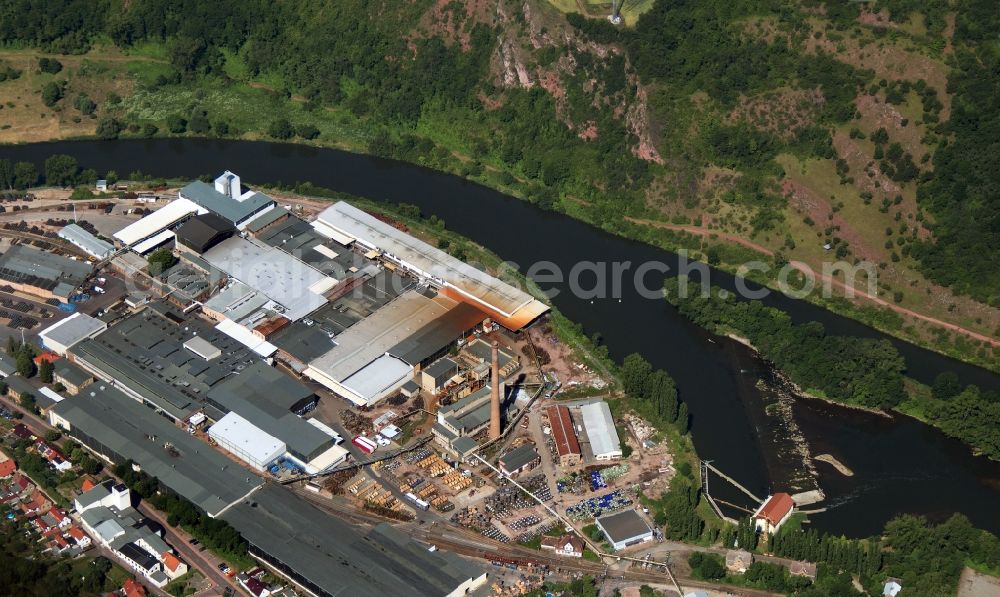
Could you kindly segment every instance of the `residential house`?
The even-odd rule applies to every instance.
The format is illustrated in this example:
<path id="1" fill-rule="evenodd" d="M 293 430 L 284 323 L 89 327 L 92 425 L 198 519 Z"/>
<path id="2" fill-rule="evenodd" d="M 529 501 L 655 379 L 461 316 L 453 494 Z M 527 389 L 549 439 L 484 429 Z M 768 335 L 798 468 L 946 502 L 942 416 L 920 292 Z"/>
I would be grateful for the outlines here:
<path id="1" fill-rule="evenodd" d="M 258 567 L 244 573 L 241 573 L 236 577 L 239 584 L 252 595 L 256 597 L 269 597 L 272 593 L 270 588 L 262 581 L 266 571 Z"/>
<path id="2" fill-rule="evenodd" d="M 143 519 L 140 513 L 130 506 L 123 509 L 94 503 L 81 512 L 80 519 L 83 526 L 94 538 L 97 542 L 111 551 L 133 570 L 146 578 L 150 583 L 159 588 L 167 584 L 171 578 L 179 577 L 188 570 L 172 553 L 172 549 Z M 102 484 L 97 486 L 88 493 L 106 485 Z"/>
<path id="3" fill-rule="evenodd" d="M 541 540 L 541 548 L 544 550 L 549 550 L 553 551 L 555 555 L 580 558 L 583 554 L 585 543 L 579 536 L 572 534 L 566 534 L 558 537 L 543 536 Z"/>
<path id="4" fill-rule="evenodd" d="M 56 470 L 61 472 L 71 470 L 72 464 L 60 451 L 43 441 L 36 442 L 36 451 L 49 462 L 50 466 Z"/>
<path id="5" fill-rule="evenodd" d="M 889 578 L 885 584 L 883 590 L 883 597 L 895 597 L 899 594 L 902 589 L 899 579 Z"/>
<path id="6" fill-rule="evenodd" d="M 29 500 L 22 502 L 22 509 L 24 509 L 25 513 L 31 515 L 39 515 L 49 510 L 53 505 L 41 491 L 35 491 Z"/>
<path id="7" fill-rule="evenodd" d="M 55 506 L 50 509 L 46 515 L 46 520 L 51 519 L 51 524 L 56 527 L 62 530 L 66 530 L 72 524 L 72 520 L 65 511 Z"/>
<path id="8" fill-rule="evenodd" d="M 768 498 L 753 515 L 756 529 L 761 532 L 769 534 L 776 533 L 783 523 L 788 520 L 792 514 L 794 509 L 794 503 L 790 495 L 786 493 L 776 493 Z"/>
<path id="9" fill-rule="evenodd" d="M 29 394 L 33 396 L 37 393 L 36 388 L 29 383 L 27 379 L 18 374 L 12 375 L 6 378 L 7 388 L 7 395 L 17 401 L 21 401 L 22 397 Z M 19 436 L 15 428 L 15 434 Z"/>
<path id="10" fill-rule="evenodd" d="M 189 567 L 169 550 L 161 554 L 162 558 L 163 570 L 169 580 L 173 580 L 187 573 Z"/>
<path id="11" fill-rule="evenodd" d="M 26 476 L 18 472 L 14 475 L 11 487 L 12 491 L 17 495 L 18 499 L 24 500 L 30 497 L 35 491 L 36 487 Z"/>
<path id="12" fill-rule="evenodd" d="M 144 586 L 136 580 L 132 578 L 128 578 L 123 585 L 122 590 L 124 597 L 147 597 L 147 592 Z"/>
<path id="13" fill-rule="evenodd" d="M 33 441 L 35 438 L 34 434 L 22 423 L 17 423 L 12 430 L 12 434 L 19 439 Z"/>
<path id="14" fill-rule="evenodd" d="M 74 525 L 68 529 L 67 534 L 73 539 L 77 546 L 82 550 L 89 548 L 92 543 L 91 538 L 78 527 Z"/>
<path id="15" fill-rule="evenodd" d="M 7 455 L 0 452 L 0 479 L 4 479 L 12 477 L 17 470 L 17 466 L 15 461 L 7 456 Z"/>

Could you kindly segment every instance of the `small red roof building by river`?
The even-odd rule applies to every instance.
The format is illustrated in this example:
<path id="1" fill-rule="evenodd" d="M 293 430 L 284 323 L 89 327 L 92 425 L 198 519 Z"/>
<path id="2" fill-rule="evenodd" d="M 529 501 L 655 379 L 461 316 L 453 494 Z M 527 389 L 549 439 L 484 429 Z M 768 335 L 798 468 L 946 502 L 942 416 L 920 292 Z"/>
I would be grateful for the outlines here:
<path id="1" fill-rule="evenodd" d="M 768 497 L 762 505 L 753 515 L 757 531 L 768 533 L 775 533 L 780 527 L 791 515 L 794 509 L 794 503 L 790 495 L 786 493 L 777 493 Z"/>

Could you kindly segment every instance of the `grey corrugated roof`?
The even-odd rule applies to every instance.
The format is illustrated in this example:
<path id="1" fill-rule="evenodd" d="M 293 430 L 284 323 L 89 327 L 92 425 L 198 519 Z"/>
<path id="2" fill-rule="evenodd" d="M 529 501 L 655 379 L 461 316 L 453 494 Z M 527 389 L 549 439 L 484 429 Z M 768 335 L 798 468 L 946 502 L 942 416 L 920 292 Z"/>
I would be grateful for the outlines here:
<path id="1" fill-rule="evenodd" d="M 107 324 L 97 319 L 83 313 L 78 312 L 62 320 L 43 330 L 39 333 L 43 340 L 50 339 L 54 342 L 66 347 L 71 347 L 75 344 L 107 328 Z"/>
<path id="2" fill-rule="evenodd" d="M 480 338 L 478 338 L 462 349 L 486 364 L 490 364 L 492 359 L 492 348 L 490 344 Z M 501 348 L 498 351 L 498 356 L 499 366 L 503 368 L 516 357 Z"/>
<path id="3" fill-rule="evenodd" d="M 475 450 L 478 446 L 477 442 L 472 437 L 459 437 L 452 442 L 452 447 L 460 454 L 466 454 Z"/>
<path id="4" fill-rule="evenodd" d="M 17 369 L 13 358 L 5 353 L 0 353 L 0 374 L 6 377 L 15 373 Z"/>
<path id="5" fill-rule="evenodd" d="M 606 533 L 613 542 L 620 542 L 628 540 L 649 532 L 650 528 L 648 524 L 636 510 L 626 510 L 617 513 L 604 516 L 597 519 L 597 523 L 604 529 Z"/>
<path id="6" fill-rule="evenodd" d="M 364 536 L 352 526 L 317 509 L 282 486 L 269 485 L 252 495 L 253 504 L 241 503 L 228 510 L 223 518 L 238 530 L 251 544 L 290 569 L 317 593 L 329 595 L 381 595 L 387 597 L 410 595 L 446 595 L 471 578 L 478 578 L 484 571 L 477 565 L 444 551 L 431 552 L 405 534 L 383 523 Z"/>
<path id="7" fill-rule="evenodd" d="M 18 394 L 28 393 L 37 394 L 37 389 L 24 378 L 17 374 L 10 376 L 5 380 L 8 388 Z"/>
<path id="8" fill-rule="evenodd" d="M 95 485 L 95 486 L 83 493 L 75 499 L 80 503 L 81 507 L 85 508 L 107 497 L 110 493 L 107 482 Z M 99 511 L 92 512 L 88 511 L 83 513 L 84 518 L 92 527 L 95 523 L 87 518 L 88 513 L 95 521 L 99 522 L 106 513 Z M 98 510 L 105 507 L 100 507 L 93 510 Z"/>
<path id="9" fill-rule="evenodd" d="M 0 278 L 13 281 L 26 282 L 39 287 L 46 285 L 53 289 L 60 283 L 65 283 L 71 287 L 76 287 L 90 274 L 93 268 L 88 262 L 76 260 L 37 249 L 28 245 L 13 245 L 0 258 Z"/>
<path id="10" fill-rule="evenodd" d="M 66 358 L 60 358 L 53 363 L 55 375 L 65 380 L 74 385 L 79 386 L 92 379 L 92 376 L 75 365 Z"/>
<path id="11" fill-rule="evenodd" d="M 200 181 L 195 181 L 180 189 L 180 195 L 204 208 L 214 212 L 233 223 L 237 223 L 272 203 L 273 199 L 261 193 L 255 193 L 242 201 L 231 198 L 215 190 L 213 186 Z"/>
<path id="12" fill-rule="evenodd" d="M 140 532 L 141 537 L 149 546 L 152 550 L 161 556 L 165 553 L 171 551 L 169 545 L 158 535 L 145 528 L 145 532 Z"/>
<path id="13" fill-rule="evenodd" d="M 176 418 L 182 419 L 190 415 L 199 405 L 210 388 L 233 372 L 261 359 L 242 344 L 195 317 L 177 315 L 179 323 L 160 314 L 165 312 L 161 302 L 153 302 L 148 309 L 135 314 L 93 339 L 79 343 L 70 351 L 82 362 L 100 372 L 105 379 L 114 379 Z M 205 362 L 186 349 L 181 350 L 182 344 L 194 337 L 203 338 L 222 350 L 222 355 L 212 360 L 208 368 L 204 367 Z"/>
<path id="14" fill-rule="evenodd" d="M 246 227 L 250 232 L 256 232 L 284 216 L 289 215 L 289 211 L 282 207 L 276 207 L 268 211 L 249 222 Z"/>
<path id="15" fill-rule="evenodd" d="M 334 342 L 317 325 L 309 326 L 300 321 L 287 326 L 275 334 L 269 341 L 276 345 L 282 350 L 305 363 L 321 356 L 331 350 L 334 346 Z"/>
<path id="16" fill-rule="evenodd" d="M 235 412 L 266 433 L 284 442 L 289 450 L 310 459 L 332 445 L 332 438 L 291 411 L 296 404 L 313 397 L 313 392 L 306 386 L 272 367 L 261 362 L 256 363 L 223 381 L 208 393 L 208 399 L 231 412 Z"/>
<path id="17" fill-rule="evenodd" d="M 262 484 L 262 479 L 240 467 L 205 443 L 177 427 L 145 406 L 103 383 L 93 384 L 83 393 L 66 399 L 53 407 L 54 412 L 71 424 L 70 435 L 93 449 L 103 452 L 113 460 L 132 459 L 145 472 L 211 515 L 216 515 L 233 502 L 237 501 Z M 95 439 L 101 446 L 88 439 Z"/>
<path id="18" fill-rule="evenodd" d="M 509 470 L 514 470 L 522 467 L 538 458 L 538 454 L 533 444 L 525 444 L 503 455 L 500 459 L 503 463 L 505 468 Z"/>
<path id="19" fill-rule="evenodd" d="M 610 410 L 606 402 L 602 401 L 583 405 L 581 411 L 583 421 L 594 455 L 604 454 L 621 450 L 620 442 Z"/>
<path id="20" fill-rule="evenodd" d="M 457 371 L 457 365 L 452 359 L 445 357 L 433 363 L 423 370 L 424 373 L 435 380 L 444 375 L 449 375 L 449 377 Z"/>

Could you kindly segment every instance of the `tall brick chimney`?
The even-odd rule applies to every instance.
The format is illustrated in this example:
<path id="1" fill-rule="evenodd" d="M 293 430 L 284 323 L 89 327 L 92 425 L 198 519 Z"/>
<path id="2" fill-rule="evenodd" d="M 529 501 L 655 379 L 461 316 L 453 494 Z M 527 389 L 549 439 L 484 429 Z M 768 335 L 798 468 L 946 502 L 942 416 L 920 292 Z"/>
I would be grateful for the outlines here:
<path id="1" fill-rule="evenodd" d="M 491 391 L 491 415 L 489 435 L 489 439 L 496 439 L 500 437 L 501 433 L 500 408 L 499 369 L 498 342 L 492 341 Z"/>

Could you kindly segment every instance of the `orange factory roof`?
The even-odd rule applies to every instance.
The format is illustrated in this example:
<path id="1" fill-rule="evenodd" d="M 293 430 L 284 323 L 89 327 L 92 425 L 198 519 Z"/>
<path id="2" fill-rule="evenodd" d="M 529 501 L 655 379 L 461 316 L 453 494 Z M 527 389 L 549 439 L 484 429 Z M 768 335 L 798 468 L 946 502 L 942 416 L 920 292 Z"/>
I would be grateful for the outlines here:
<path id="1" fill-rule="evenodd" d="M 776 493 L 767 500 L 756 517 L 766 519 L 771 525 L 777 525 L 793 507 L 794 503 L 790 495 L 786 493 Z"/>

